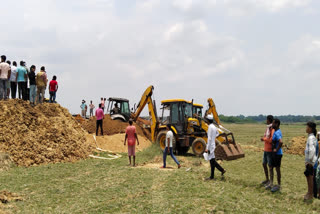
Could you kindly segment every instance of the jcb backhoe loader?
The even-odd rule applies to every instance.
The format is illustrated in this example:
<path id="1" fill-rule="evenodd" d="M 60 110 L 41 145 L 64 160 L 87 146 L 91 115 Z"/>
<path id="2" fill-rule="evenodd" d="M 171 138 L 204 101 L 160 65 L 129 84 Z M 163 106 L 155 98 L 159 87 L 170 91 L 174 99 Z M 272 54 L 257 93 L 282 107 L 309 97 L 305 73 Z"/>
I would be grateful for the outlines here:
<path id="1" fill-rule="evenodd" d="M 161 149 L 164 150 L 165 146 L 166 130 L 166 125 L 169 124 L 175 135 L 173 142 L 173 149 L 180 154 L 185 154 L 192 146 L 193 153 L 198 156 L 202 155 L 206 148 L 208 125 L 206 120 L 197 114 L 194 114 L 195 105 L 201 108 L 201 105 L 181 99 L 177 99 L 165 100 L 161 102 L 162 108 L 162 116 L 160 122 L 156 110 L 155 101 L 151 98 L 153 91 L 153 86 L 151 86 L 144 92 L 135 112 L 130 115 L 136 121 L 146 104 L 148 104 L 149 114 L 151 121 L 151 131 L 152 141 L 159 143 Z M 240 146 L 235 143 L 233 134 L 217 123 L 216 125 L 220 134 L 217 138 L 217 145 L 215 153 L 217 159 L 230 160 L 236 159 L 244 156 Z M 213 111 L 213 105 L 209 105 L 209 110 Z"/>

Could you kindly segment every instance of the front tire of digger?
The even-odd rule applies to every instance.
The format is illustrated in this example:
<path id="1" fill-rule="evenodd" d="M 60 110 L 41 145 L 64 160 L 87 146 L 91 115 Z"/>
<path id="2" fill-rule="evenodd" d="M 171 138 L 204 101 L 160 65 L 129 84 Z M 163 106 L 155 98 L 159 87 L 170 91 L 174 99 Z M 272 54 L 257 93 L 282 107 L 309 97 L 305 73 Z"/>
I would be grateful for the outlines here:
<path id="1" fill-rule="evenodd" d="M 192 148 L 193 152 L 196 156 L 201 156 L 205 151 L 206 147 L 206 143 L 204 139 L 200 138 L 196 138 L 193 142 L 192 144 Z"/>

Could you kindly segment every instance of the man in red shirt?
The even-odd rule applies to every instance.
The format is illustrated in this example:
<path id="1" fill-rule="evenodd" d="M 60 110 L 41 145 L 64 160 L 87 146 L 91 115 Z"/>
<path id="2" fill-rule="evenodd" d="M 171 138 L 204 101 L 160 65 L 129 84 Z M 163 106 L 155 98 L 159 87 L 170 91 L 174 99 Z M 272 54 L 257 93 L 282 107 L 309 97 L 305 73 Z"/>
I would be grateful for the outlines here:
<path id="1" fill-rule="evenodd" d="M 100 126 L 101 129 L 101 134 L 103 137 L 103 120 L 105 116 L 104 117 L 104 113 L 101 107 L 101 103 L 100 102 L 99 107 L 96 111 L 95 113 L 96 117 L 96 136 L 98 136 L 98 130 Z"/>
<path id="2" fill-rule="evenodd" d="M 56 93 L 58 89 L 58 84 L 56 80 L 58 78 L 55 76 L 52 77 L 54 78 L 50 81 L 49 86 L 49 91 L 50 97 L 49 102 L 51 103 L 55 103 L 56 95 Z"/>
<path id="3" fill-rule="evenodd" d="M 136 133 L 136 129 L 134 125 L 133 127 L 133 121 L 131 118 L 129 121 L 129 125 L 126 129 L 126 133 L 125 138 L 124 145 L 126 145 L 126 141 L 128 140 L 128 149 L 129 165 L 131 165 L 131 156 L 133 156 L 133 166 L 135 166 L 135 146 L 136 140 L 139 146 L 139 142 L 138 137 Z"/>

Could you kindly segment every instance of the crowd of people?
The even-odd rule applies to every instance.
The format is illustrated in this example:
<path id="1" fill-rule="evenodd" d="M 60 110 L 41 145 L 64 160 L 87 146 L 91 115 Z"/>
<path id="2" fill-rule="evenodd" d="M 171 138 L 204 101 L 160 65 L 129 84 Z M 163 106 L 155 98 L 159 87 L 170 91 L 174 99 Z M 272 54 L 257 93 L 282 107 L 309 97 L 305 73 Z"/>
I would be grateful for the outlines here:
<path id="1" fill-rule="evenodd" d="M 36 74 L 36 66 L 32 65 L 29 69 L 26 65 L 26 62 L 20 60 L 19 67 L 16 61 L 10 62 L 5 55 L 1 55 L 0 72 L 0 100 L 5 100 L 10 98 L 15 99 L 17 98 L 17 91 L 18 93 L 18 98 L 27 101 L 28 99 L 33 106 L 38 103 L 42 103 L 45 99 L 45 93 L 47 86 L 49 91 L 50 96 L 49 103 L 55 103 L 58 86 L 57 77 L 53 75 L 53 77 L 48 86 L 48 81 L 46 70 L 44 66 L 41 67 L 39 72 Z"/>

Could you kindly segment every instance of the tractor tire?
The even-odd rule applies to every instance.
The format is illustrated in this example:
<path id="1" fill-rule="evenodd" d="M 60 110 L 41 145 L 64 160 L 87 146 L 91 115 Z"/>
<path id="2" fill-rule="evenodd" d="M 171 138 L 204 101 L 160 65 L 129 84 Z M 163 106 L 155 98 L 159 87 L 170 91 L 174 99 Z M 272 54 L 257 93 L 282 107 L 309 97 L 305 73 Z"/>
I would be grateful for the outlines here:
<path id="1" fill-rule="evenodd" d="M 166 130 L 162 130 L 164 131 L 160 131 L 157 136 L 156 140 L 157 144 L 159 144 L 161 150 L 164 151 L 165 147 L 166 136 L 167 132 Z M 173 150 L 175 149 L 176 145 L 176 139 L 174 135 L 172 145 L 173 146 Z"/>
<path id="2" fill-rule="evenodd" d="M 193 142 L 192 144 L 192 148 L 193 152 L 196 156 L 200 156 L 205 152 L 206 148 L 206 143 L 204 139 L 200 138 L 196 138 Z"/>

